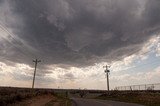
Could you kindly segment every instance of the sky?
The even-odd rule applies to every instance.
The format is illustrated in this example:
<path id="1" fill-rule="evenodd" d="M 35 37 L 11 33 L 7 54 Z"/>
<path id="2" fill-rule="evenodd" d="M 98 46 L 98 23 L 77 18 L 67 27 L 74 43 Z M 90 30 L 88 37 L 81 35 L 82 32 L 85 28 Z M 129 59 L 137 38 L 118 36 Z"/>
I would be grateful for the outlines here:
<path id="1" fill-rule="evenodd" d="M 136 84 L 142 84 L 159 83 L 160 79 L 160 5 L 160 0 L 0 0 L 0 82 L 0 86 L 27 87 L 31 87 L 32 83 L 34 68 L 33 60 L 37 59 L 41 61 L 37 67 L 35 86 L 37 88 L 48 88 L 85 89 L 106 89 L 106 79 L 103 66 L 109 65 L 110 75 L 109 74 L 111 90 L 118 86 L 124 86 Z"/>

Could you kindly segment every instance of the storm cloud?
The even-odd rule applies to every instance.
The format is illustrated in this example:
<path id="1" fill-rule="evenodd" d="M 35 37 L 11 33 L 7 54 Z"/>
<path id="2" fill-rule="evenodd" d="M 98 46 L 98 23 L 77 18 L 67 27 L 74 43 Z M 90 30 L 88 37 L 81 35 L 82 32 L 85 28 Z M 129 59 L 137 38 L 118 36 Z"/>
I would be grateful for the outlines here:
<path id="1" fill-rule="evenodd" d="M 100 62 L 110 62 L 135 53 L 139 51 L 148 40 L 160 32 L 160 1 L 158 0 L 91 0 L 0 0 L 0 19 L 1 31 L 0 35 L 1 41 L 0 43 L 1 57 L 10 61 L 21 63 L 28 64 L 32 63 L 31 59 L 38 58 L 44 60 L 43 64 L 46 65 L 59 64 L 62 66 L 72 67 L 70 66 L 79 67 L 83 67 L 93 65 Z"/>

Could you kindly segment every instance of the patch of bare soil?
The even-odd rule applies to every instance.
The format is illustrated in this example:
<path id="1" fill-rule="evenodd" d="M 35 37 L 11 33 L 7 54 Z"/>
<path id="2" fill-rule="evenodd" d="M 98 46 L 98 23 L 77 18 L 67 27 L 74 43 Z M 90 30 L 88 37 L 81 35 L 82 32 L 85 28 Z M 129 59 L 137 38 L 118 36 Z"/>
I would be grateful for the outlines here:
<path id="1" fill-rule="evenodd" d="M 49 94 L 47 95 L 43 95 L 34 97 L 20 102 L 10 105 L 11 106 L 44 106 L 49 102 L 56 99 L 53 95 Z"/>

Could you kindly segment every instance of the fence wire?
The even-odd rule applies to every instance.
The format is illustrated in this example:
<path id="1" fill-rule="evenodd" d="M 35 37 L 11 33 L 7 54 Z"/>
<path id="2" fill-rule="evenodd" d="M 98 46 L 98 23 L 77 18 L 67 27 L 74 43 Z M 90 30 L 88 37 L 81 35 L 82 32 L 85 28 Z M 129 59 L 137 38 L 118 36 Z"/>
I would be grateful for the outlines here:
<path id="1" fill-rule="evenodd" d="M 156 83 L 154 84 L 147 84 L 135 85 L 125 86 L 121 86 L 115 87 L 115 90 L 160 90 L 160 83 Z"/>

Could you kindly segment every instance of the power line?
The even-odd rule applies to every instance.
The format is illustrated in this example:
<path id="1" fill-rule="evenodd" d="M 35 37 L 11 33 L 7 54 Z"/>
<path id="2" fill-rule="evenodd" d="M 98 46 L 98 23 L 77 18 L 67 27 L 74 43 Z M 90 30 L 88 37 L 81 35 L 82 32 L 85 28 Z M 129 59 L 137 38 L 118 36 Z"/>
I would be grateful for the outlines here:
<path id="1" fill-rule="evenodd" d="M 3 36 L 2 37 L 12 45 L 19 51 L 24 55 L 28 57 L 28 56 L 32 58 L 38 58 L 37 55 L 36 55 L 32 52 L 39 52 L 37 51 L 32 47 L 28 45 L 25 41 L 21 41 L 22 40 L 17 37 L 15 37 L 17 36 L 9 31 L 8 30 L 5 26 L 4 24 L 3 26 L 3 22 L 0 22 L 0 28 L 5 32 L 11 36 L 8 36 L 14 40 L 14 41 L 18 43 L 22 43 L 23 42 L 23 44 L 25 47 L 23 47 L 23 51 L 21 46 L 14 45 L 16 44 L 12 43 L 12 41 L 11 41 L 7 38 Z M 40 53 L 39 56 L 43 57 Z M 26 47 L 28 48 L 31 50 L 26 49 Z"/>
<path id="2" fill-rule="evenodd" d="M 160 59 L 156 60 L 155 60 L 148 63 L 136 66 L 129 68 L 127 69 L 133 69 L 141 67 L 149 64 L 149 65 L 153 64 L 158 63 Z"/>
<path id="3" fill-rule="evenodd" d="M 140 51 L 141 50 L 137 50 L 137 51 L 129 54 L 128 56 L 130 56 Z M 143 55 L 151 52 L 153 51 L 149 51 L 145 52 L 141 54 L 138 55 Z M 116 61 L 122 61 L 122 57 L 121 59 L 117 59 Z M 123 59 L 124 59 L 124 58 L 123 57 Z"/>
<path id="4" fill-rule="evenodd" d="M 152 63 L 143 64 L 138 66 L 133 66 L 135 67 L 127 68 L 130 69 L 140 67 L 144 65 L 153 64 L 153 62 L 157 62 L 159 60 L 154 60 L 156 61 L 152 61 Z M 143 54 L 151 53 L 153 51 L 149 51 L 145 52 L 139 55 L 145 55 Z M 137 52 L 131 53 L 127 56 L 134 55 L 132 54 L 139 52 L 137 51 L 141 51 L 139 50 L 135 51 Z M 122 58 L 117 60 L 115 61 L 123 61 Z"/>
<path id="5" fill-rule="evenodd" d="M 5 37 L 2 38 L 7 39 L 5 40 L 9 42 L 7 43 L 10 43 L 12 45 L 19 51 L 23 54 L 27 56 L 28 58 L 28 56 L 32 58 L 33 58 L 33 54 L 35 58 L 36 56 L 32 53 L 25 49 L 25 52 L 21 49 L 20 50 L 19 46 L 17 46 Z M 17 42 L 21 42 L 22 41 L 18 41 L 12 36 L 16 36 L 15 35 L 9 32 L 6 27 L 3 26 L 1 22 L 0 25 L 1 30 L 2 30 L 8 34 L 9 34 L 12 39 Z M 28 52 L 27 54 L 26 52 L 26 50 Z M 24 48 L 23 47 L 23 49 L 24 49 Z"/>
<path id="6" fill-rule="evenodd" d="M 158 63 L 160 59 L 156 60 L 155 60 L 148 63 L 136 66 L 128 68 L 125 70 L 131 69 L 141 68 L 140 67 L 150 64 L 149 65 L 153 64 Z"/>
<path id="7" fill-rule="evenodd" d="M 37 57 L 33 54 L 27 50 L 25 49 L 25 51 L 23 51 L 22 49 L 19 48 L 19 46 L 17 47 L 17 45 L 13 44 L 9 39 L 6 38 L 6 37 L 2 37 L 7 40 L 6 41 L 8 41 L 8 43 L 9 43 L 14 46 L 20 52 L 24 55 L 28 57 L 30 57 L 33 58 L 33 55 L 34 57 Z M 2 31 L 6 32 L 7 34 L 9 34 L 11 38 L 13 39 L 14 41 L 19 42 L 19 41 L 16 40 L 13 36 L 16 36 L 8 31 L 7 28 L 5 28 L 3 25 L 0 24 L 0 27 Z M 32 61 L 35 62 L 35 70 L 34 69 L 33 82 L 32 82 L 32 88 L 34 88 L 35 76 L 36 75 L 37 64 L 42 61 L 41 60 L 37 60 L 37 59 Z M 4 59 L 4 57 L 0 59 Z M 26 52 L 28 52 L 27 54 Z M 21 42 L 21 41 L 20 41 Z M 24 49 L 24 48 L 23 49 Z"/>

